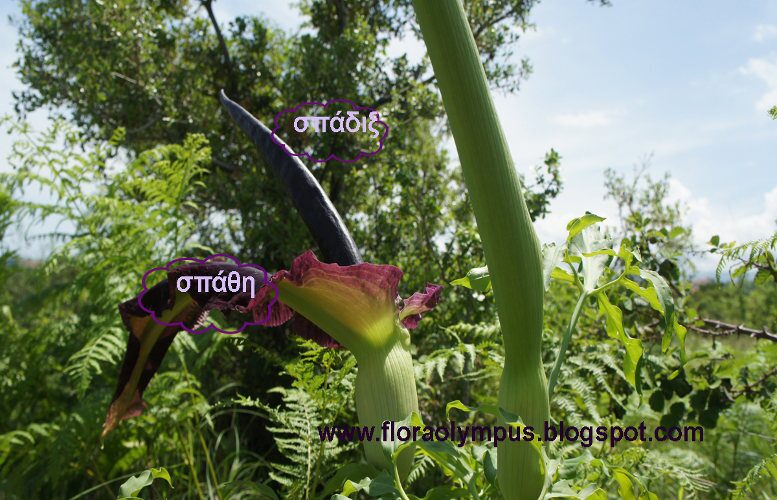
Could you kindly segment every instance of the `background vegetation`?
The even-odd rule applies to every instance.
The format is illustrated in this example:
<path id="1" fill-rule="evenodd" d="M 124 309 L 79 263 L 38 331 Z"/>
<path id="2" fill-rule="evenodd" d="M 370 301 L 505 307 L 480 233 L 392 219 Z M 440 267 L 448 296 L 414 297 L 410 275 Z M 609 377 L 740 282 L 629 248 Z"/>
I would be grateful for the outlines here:
<path id="1" fill-rule="evenodd" d="M 209 0 L 115 1 L 22 0 L 18 71 L 27 88 L 14 96 L 19 117 L 4 120 L 5 128 L 19 138 L 8 161 L 14 167 L 0 182 L 0 226 L 6 239 L 0 251 L 0 368 L 0 496 L 11 498 L 115 498 L 125 480 L 150 468 L 165 467 L 174 488 L 159 480 L 141 494 L 153 497 L 319 498 L 340 491 L 344 471 L 357 467 L 362 455 L 357 445 L 320 443 L 316 425 L 357 422 L 352 401 L 355 360 L 347 351 L 328 351 L 292 337 L 285 329 L 250 329 L 239 335 L 177 336 L 170 355 L 144 395 L 151 408 L 99 441 L 100 426 L 113 391 L 127 337 L 115 306 L 136 293 L 142 272 L 172 257 L 224 252 L 278 270 L 313 244 L 271 173 L 217 104 L 221 88 L 266 123 L 286 104 L 331 96 L 381 108 L 393 123 L 390 149 L 356 164 L 310 165 L 342 215 L 367 261 L 395 264 L 404 270 L 403 296 L 429 281 L 448 283 L 484 262 L 459 170 L 445 151 L 446 124 L 427 60 L 417 64 L 387 54 L 388 39 L 417 30 L 408 0 L 300 1 L 307 28 L 294 35 L 279 30 L 260 17 L 245 16 L 219 26 Z M 575 491 L 593 482 L 615 495 L 627 496 L 608 469 L 623 467 L 659 497 L 777 496 L 777 457 L 777 335 L 777 273 L 774 228 L 764 228 L 764 241 L 736 245 L 711 236 L 708 248 L 694 248 L 682 205 L 667 201 L 668 178 L 651 178 L 643 168 L 628 176 L 610 171 L 603 180 L 621 215 L 608 227 L 613 238 L 639 250 L 645 266 L 669 280 L 682 323 L 688 328 L 688 363 L 682 364 L 676 345 L 661 353 L 661 328 L 647 304 L 624 293 L 609 296 L 623 310 L 626 329 L 643 342 L 645 354 L 639 370 L 643 393 L 637 393 L 622 371 L 622 344 L 606 337 L 605 320 L 593 306 L 584 309 L 556 390 L 552 415 L 575 424 L 638 423 L 705 426 L 704 443 L 620 443 L 616 448 L 561 445 L 549 451 L 562 461 L 554 476 Z M 494 403 L 502 361 L 495 311 L 489 296 L 460 287 L 447 287 L 442 305 L 413 334 L 422 418 L 429 423 L 445 421 L 446 403 L 457 399 L 471 405 Z M 516 67 L 507 61 L 535 2 L 470 0 L 464 3 L 493 88 L 515 93 L 531 70 L 528 60 Z M 531 217 L 542 218 L 562 188 L 561 155 L 553 149 L 524 181 Z M 544 351 L 548 372 L 576 299 L 575 289 L 553 282 L 546 296 Z M 45 261 L 30 261 L 11 249 L 7 239 L 13 230 L 34 230 L 45 219 L 58 221 L 57 230 L 44 236 L 54 247 Z M 462 482 L 420 455 L 406 489 L 422 496 L 432 486 Z M 721 256 L 720 281 L 691 282 L 693 256 L 710 251 Z M 30 131 L 22 117 L 40 107 L 59 117 L 46 131 Z M 465 448 L 484 467 L 482 446 Z M 46 202 L 30 202 L 30 193 L 45 193 Z"/>

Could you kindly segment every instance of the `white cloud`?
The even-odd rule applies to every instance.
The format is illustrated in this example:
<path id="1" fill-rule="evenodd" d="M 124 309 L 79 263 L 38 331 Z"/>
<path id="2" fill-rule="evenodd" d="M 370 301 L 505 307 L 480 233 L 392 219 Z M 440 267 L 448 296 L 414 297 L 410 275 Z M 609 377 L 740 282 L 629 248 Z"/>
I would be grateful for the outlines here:
<path id="1" fill-rule="evenodd" d="M 754 41 L 761 42 L 766 41 L 766 40 L 777 37 L 777 25 L 764 24 L 760 24 L 756 26 L 752 37 Z"/>
<path id="2" fill-rule="evenodd" d="M 598 110 L 585 112 L 559 114 L 552 118 L 553 123 L 566 127 L 579 128 L 589 128 L 606 126 L 612 124 L 618 113 L 614 111 Z"/>
<path id="3" fill-rule="evenodd" d="M 745 75 L 755 77 L 765 83 L 768 87 L 767 91 L 756 103 L 756 108 L 760 111 L 769 110 L 772 106 L 777 105 L 777 58 L 768 58 L 765 57 L 761 58 L 750 58 L 744 66 L 740 68 L 740 72 Z"/>
<path id="4" fill-rule="evenodd" d="M 707 197 L 694 195 L 692 191 L 676 178 L 671 178 L 669 182 L 670 188 L 668 196 L 670 201 L 679 201 L 685 204 L 688 210 L 686 218 L 693 228 L 695 243 L 702 249 L 713 235 L 719 235 L 722 241 L 735 241 L 741 243 L 767 237 L 777 229 L 777 185 L 763 195 L 762 206 L 754 211 L 750 212 L 744 212 L 740 210 L 732 210 L 732 207 L 711 202 Z M 711 271 L 717 265 L 717 259 L 713 256 L 704 256 L 697 263 L 700 271 Z"/>
<path id="5" fill-rule="evenodd" d="M 546 25 L 544 26 L 536 26 L 531 27 L 525 31 L 520 35 L 520 40 L 524 42 L 534 42 L 543 41 L 551 37 L 556 34 L 556 30 L 551 26 Z"/>
<path id="6" fill-rule="evenodd" d="M 419 63 L 423 58 L 426 53 L 426 48 L 424 42 L 411 34 L 413 33 L 405 33 L 399 37 L 393 37 L 389 40 L 389 44 L 387 50 L 387 54 L 391 57 L 398 57 L 402 55 L 407 55 L 410 63 L 415 64 Z"/>

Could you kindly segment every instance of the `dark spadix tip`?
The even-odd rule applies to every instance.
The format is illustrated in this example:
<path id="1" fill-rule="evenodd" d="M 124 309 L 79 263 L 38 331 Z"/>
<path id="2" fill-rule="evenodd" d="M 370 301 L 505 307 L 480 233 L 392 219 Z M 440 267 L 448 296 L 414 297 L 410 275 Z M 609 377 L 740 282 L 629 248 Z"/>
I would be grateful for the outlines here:
<path id="1" fill-rule="evenodd" d="M 272 131 L 237 103 L 229 99 L 222 89 L 219 95 L 220 102 L 233 120 L 252 142 L 285 188 L 302 219 L 320 250 L 325 261 L 345 265 L 351 265 L 363 262 L 357 247 L 339 214 L 316 179 L 299 158 L 287 155 L 272 139 Z"/>

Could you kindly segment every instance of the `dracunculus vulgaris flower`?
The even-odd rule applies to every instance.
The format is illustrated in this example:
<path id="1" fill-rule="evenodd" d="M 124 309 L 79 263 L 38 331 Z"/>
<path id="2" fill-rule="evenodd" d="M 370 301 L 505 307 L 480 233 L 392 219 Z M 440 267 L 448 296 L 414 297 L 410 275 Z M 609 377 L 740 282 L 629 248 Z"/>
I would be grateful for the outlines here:
<path id="1" fill-rule="evenodd" d="M 395 304 L 397 284 L 402 274 L 397 268 L 363 263 L 359 251 L 343 221 L 317 180 L 297 157 L 283 154 L 267 127 L 222 92 L 219 99 L 230 117 L 252 142 L 288 195 L 292 203 L 327 262 L 341 264 L 334 267 L 321 264 L 310 254 L 303 255 L 288 273 L 280 273 L 273 279 L 284 289 L 292 303 L 273 308 L 269 324 L 278 324 L 289 319 L 295 306 L 300 309 L 294 318 L 294 330 L 326 346 L 336 347 L 341 343 L 352 348 L 359 364 L 357 379 L 357 411 L 362 422 L 377 422 L 401 419 L 417 408 L 416 390 L 408 348 L 409 336 L 406 330 L 416 327 L 422 312 L 430 309 L 439 299 L 441 287 L 429 285 L 423 293 L 418 293 L 392 307 L 393 321 L 388 320 L 388 303 Z M 121 304 L 119 308 L 124 323 L 130 333 L 116 391 L 103 426 L 103 436 L 116 427 L 121 419 L 139 415 L 145 407 L 142 394 L 159 367 L 174 338 L 184 326 L 194 328 L 211 309 L 228 313 L 255 314 L 271 297 L 263 290 L 262 300 L 252 300 L 247 293 L 181 293 L 175 290 L 176 273 L 169 273 L 168 278 L 150 289 L 142 299 L 144 307 L 140 307 L 137 297 Z M 365 443 L 366 455 L 370 462 L 382 468 L 390 468 L 377 443 Z M 224 263 L 209 269 L 190 270 L 198 274 L 214 274 L 217 270 L 252 274 L 253 268 L 226 268 Z M 404 477 L 412 462 L 412 452 L 400 456 L 398 471 Z M 327 279 L 337 281 L 330 294 L 322 294 L 316 284 L 326 283 Z M 163 322 L 179 326 L 165 326 L 151 320 L 149 309 Z M 346 293 L 339 302 L 335 291 Z M 352 306 L 364 304 L 365 308 L 347 307 L 349 300 Z M 178 269 L 178 276 L 191 271 Z M 327 301 L 338 306 L 328 309 Z M 344 314 L 335 318 L 332 311 Z M 255 276 L 257 284 L 263 280 Z"/>
<path id="2" fill-rule="evenodd" d="M 269 326 L 280 324 L 292 318 L 294 312 L 305 319 L 299 327 L 300 334 L 312 329 L 304 325 L 310 322 L 353 353 L 357 361 L 356 404 L 360 424 L 379 427 L 384 420 L 401 420 L 418 409 L 418 405 L 408 329 L 416 328 L 422 313 L 429 311 L 439 302 L 442 286 L 429 284 L 423 292 L 417 292 L 407 299 L 400 301 L 396 293 L 403 272 L 395 266 L 366 263 L 349 266 L 320 263 L 311 252 L 306 252 L 295 260 L 290 270 L 277 272 L 271 280 L 279 290 L 280 305 Z M 379 442 L 365 442 L 365 453 L 369 462 L 382 468 L 388 468 L 389 464 Z M 412 451 L 408 450 L 399 460 L 398 467 L 402 475 L 406 474 L 412 464 Z M 255 311 L 261 312 L 271 289 L 265 288 L 250 306 Z"/>
<path id="3" fill-rule="evenodd" d="M 266 326 L 278 326 L 292 319 L 295 332 L 324 346 L 348 348 L 357 359 L 356 406 L 360 425 L 380 426 L 386 420 L 402 420 L 418 408 L 418 404 L 408 330 L 417 326 L 421 314 L 432 309 L 440 299 L 441 286 L 432 285 L 404 300 L 398 299 L 397 288 L 403 274 L 396 266 L 366 263 L 344 266 L 320 262 L 310 250 L 294 259 L 291 269 L 277 272 L 271 279 L 272 286 L 263 286 L 252 299 L 245 293 L 179 293 L 170 286 L 186 273 L 211 274 L 224 269 L 225 264 L 211 264 L 179 268 L 168 272 L 167 279 L 144 296 L 144 306 L 158 312 L 165 322 L 181 321 L 188 326 L 201 320 L 203 314 L 212 309 L 253 315 L 257 321 L 268 313 L 267 305 L 274 301 Z M 130 345 L 118 388 L 104 425 L 104 434 L 115 427 L 120 419 L 138 415 L 145 406 L 141 398 L 143 390 L 158 367 L 177 330 L 154 323 L 134 299 L 120 306 L 123 319 L 135 340 Z M 390 469 L 391 465 L 378 442 L 364 442 L 366 459 L 378 468 Z M 412 449 L 399 457 L 398 471 L 403 477 L 412 466 Z M 250 268 L 239 272 L 256 272 Z"/>

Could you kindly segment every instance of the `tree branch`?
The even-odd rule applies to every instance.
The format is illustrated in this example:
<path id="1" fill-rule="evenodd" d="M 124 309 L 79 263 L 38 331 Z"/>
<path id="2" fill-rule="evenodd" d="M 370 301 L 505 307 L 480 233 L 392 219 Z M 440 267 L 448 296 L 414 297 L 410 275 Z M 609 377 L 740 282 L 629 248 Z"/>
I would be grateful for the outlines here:
<path id="1" fill-rule="evenodd" d="M 777 334 L 768 331 L 765 327 L 760 330 L 746 327 L 742 324 L 738 325 L 724 322 L 718 320 L 706 318 L 701 319 L 705 323 L 705 327 L 700 327 L 692 325 L 687 325 L 690 330 L 703 334 L 713 336 L 747 335 L 752 338 L 772 341 L 777 343 Z"/>
<path id="2" fill-rule="evenodd" d="M 380 106 L 389 102 L 393 99 L 390 94 L 385 94 L 376 100 L 372 105 L 372 109 L 376 109 Z M 432 75 L 423 80 L 419 82 L 423 87 L 435 81 L 436 77 L 433 73 Z M 402 95 L 404 98 L 406 93 L 412 88 L 409 86 L 403 88 L 400 92 Z"/>
<path id="3" fill-rule="evenodd" d="M 348 12 L 346 7 L 342 0 L 335 0 L 334 2 L 336 9 L 338 21 L 338 25 L 339 35 L 342 35 L 344 32 L 348 22 Z"/>
<path id="4" fill-rule="evenodd" d="M 514 8 L 510 8 L 507 12 L 492 18 L 488 19 L 474 30 L 473 31 L 473 36 L 478 44 L 483 33 L 488 29 L 503 21 L 511 16 L 516 13 Z"/>
<path id="5" fill-rule="evenodd" d="M 769 273 L 776 282 L 777 280 L 777 268 L 773 267 L 773 266 L 767 256 L 767 261 L 768 265 L 761 264 L 753 260 L 749 259 L 745 259 L 741 257 L 737 257 L 744 267 L 754 268 L 760 271 L 764 271 Z"/>
<path id="6" fill-rule="evenodd" d="M 227 89 L 233 95 L 237 93 L 237 83 L 233 69 L 233 65 L 226 42 L 216 19 L 212 6 L 212 0 L 201 0 L 201 4 L 205 7 L 212 25 L 215 31 L 226 67 L 228 80 Z"/>
<path id="7" fill-rule="evenodd" d="M 490 18 L 486 20 L 481 24 L 473 29 L 473 34 L 477 46 L 481 49 L 480 41 L 483 34 L 486 30 L 507 19 L 511 16 L 517 14 L 514 8 L 507 9 L 507 11 Z M 373 106 L 374 109 L 391 101 L 391 94 L 386 94 L 377 99 Z M 419 82 L 423 86 L 430 84 L 436 80 L 436 76 L 434 74 Z M 338 17 L 340 17 L 341 0 L 335 2 L 338 12 Z M 399 91 L 403 97 L 406 92 L 410 90 L 410 86 Z M 489 54 L 489 60 L 493 60 L 495 54 Z"/>
<path id="8" fill-rule="evenodd" d="M 746 385 L 740 390 L 731 392 L 726 394 L 731 401 L 744 394 L 748 393 L 758 386 L 764 382 L 769 378 L 777 373 L 777 366 L 768 371 L 761 377 L 757 380 Z"/>
<path id="9" fill-rule="evenodd" d="M 228 172 L 233 173 L 237 172 L 241 170 L 239 166 L 233 164 L 216 158 L 212 156 L 211 161 L 214 165 Z"/>

